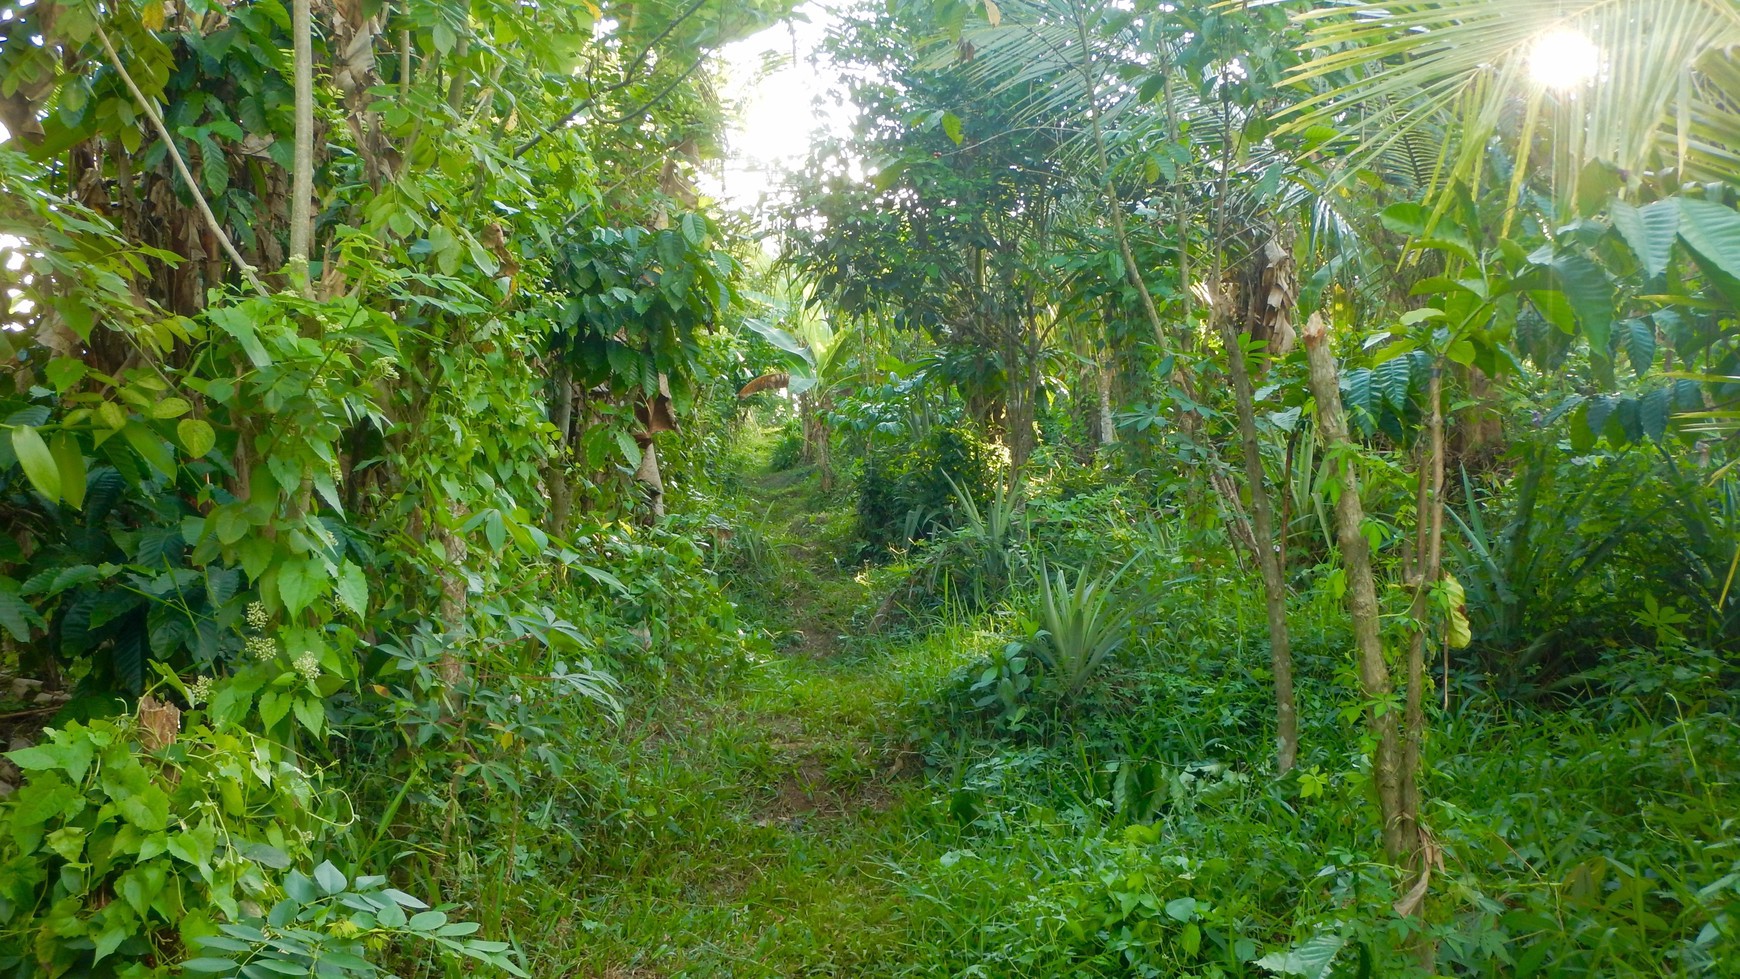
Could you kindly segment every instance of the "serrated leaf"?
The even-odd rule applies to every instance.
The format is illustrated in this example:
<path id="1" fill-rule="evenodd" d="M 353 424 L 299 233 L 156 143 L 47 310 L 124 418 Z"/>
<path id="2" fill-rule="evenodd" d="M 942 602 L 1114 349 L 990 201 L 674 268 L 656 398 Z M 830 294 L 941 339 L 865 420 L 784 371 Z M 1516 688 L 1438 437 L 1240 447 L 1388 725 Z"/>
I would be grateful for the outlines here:
<path id="1" fill-rule="evenodd" d="M 1335 960 L 1346 941 L 1340 937 L 1333 935 L 1318 935 L 1282 953 L 1272 953 L 1257 960 L 1255 964 L 1259 967 L 1278 974 L 1303 977 L 1307 979 L 1326 979 Z"/>
<path id="2" fill-rule="evenodd" d="M 309 607 L 325 591 L 328 581 L 324 567 L 317 561 L 312 559 L 286 561 L 278 567 L 277 585 L 280 597 L 289 612 L 294 615 Z"/>
<path id="3" fill-rule="evenodd" d="M 1637 208 L 1623 202 L 1615 202 L 1611 209 L 1613 225 L 1651 279 L 1661 275 L 1667 267 L 1678 232 L 1680 213 L 1677 202 L 1671 199 L 1655 202 L 1642 208 Z"/>
<path id="4" fill-rule="evenodd" d="M 1649 391 L 1640 398 L 1638 410 L 1641 430 L 1644 435 L 1658 444 L 1664 440 L 1669 420 L 1671 396 L 1669 389 L 1664 387 Z"/>
<path id="5" fill-rule="evenodd" d="M 17 640 L 22 643 L 30 641 L 32 629 L 45 627 L 45 622 L 32 606 L 18 595 L 19 586 L 12 579 L 0 576 L 0 625 Z"/>
<path id="6" fill-rule="evenodd" d="M 1740 212 L 1710 201 L 1687 199 L 1679 199 L 1680 219 L 1678 230 L 1681 238 L 1701 259 L 1735 279 L 1740 279 Z"/>
<path id="7" fill-rule="evenodd" d="M 1604 360 L 1608 358 L 1615 304 L 1614 286 L 1604 270 L 1592 260 L 1580 254 L 1571 253 L 1555 256 L 1550 265 L 1555 282 L 1570 304 L 1595 356 Z"/>
<path id="8" fill-rule="evenodd" d="M 1637 377 L 1642 378 L 1653 363 L 1657 346 L 1654 326 L 1646 320 L 1634 318 L 1624 321 L 1622 336 L 1627 354 Z"/>
<path id="9" fill-rule="evenodd" d="M 1399 412 L 1407 407 L 1411 377 L 1411 363 L 1407 357 L 1398 357 L 1380 364 L 1374 371 L 1375 387 L 1382 392 L 1384 400 Z"/>
<path id="10" fill-rule="evenodd" d="M 368 603 L 368 586 L 366 576 L 361 568 L 353 563 L 346 561 L 341 568 L 335 584 L 335 593 L 344 606 L 360 618 L 366 614 Z"/>

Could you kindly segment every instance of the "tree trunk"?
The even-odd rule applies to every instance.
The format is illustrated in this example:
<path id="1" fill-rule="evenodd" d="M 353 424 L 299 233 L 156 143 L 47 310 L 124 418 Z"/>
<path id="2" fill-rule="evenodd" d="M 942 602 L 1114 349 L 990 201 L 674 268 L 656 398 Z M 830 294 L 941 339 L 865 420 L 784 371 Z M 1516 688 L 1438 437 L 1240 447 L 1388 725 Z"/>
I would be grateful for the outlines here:
<path id="1" fill-rule="evenodd" d="M 1425 656 L 1431 616 L 1430 596 L 1441 572 L 1445 438 L 1442 408 L 1442 364 L 1434 363 L 1428 390 L 1428 439 L 1420 465 L 1416 505 L 1417 521 L 1415 551 L 1419 558 L 1413 585 L 1414 591 L 1409 613 L 1410 635 L 1406 666 L 1408 686 L 1405 692 L 1401 768 L 1400 829 L 1408 846 L 1420 849 L 1420 860 L 1415 881 L 1405 907 L 1416 914 L 1423 903 L 1429 881 L 1431 857 L 1421 817 L 1419 773 L 1425 730 L 1423 699 L 1425 687 Z M 1422 942 L 1419 949 L 1423 962 L 1429 962 L 1433 951 L 1430 942 Z"/>
<path id="2" fill-rule="evenodd" d="M 635 478 L 646 491 L 649 508 L 649 519 L 645 522 L 649 524 L 665 517 L 664 493 L 661 471 L 655 442 L 649 437 L 641 444 L 642 452 L 641 462 L 635 474 Z"/>
<path id="3" fill-rule="evenodd" d="M 551 517 L 548 531 L 561 538 L 566 535 L 572 504 L 568 473 L 572 452 L 572 431 L 574 394 L 570 367 L 558 357 L 553 373 L 550 412 L 551 423 L 557 431 L 558 448 L 549 465 L 547 490 L 551 501 Z"/>
<path id="4" fill-rule="evenodd" d="M 1255 558 L 1262 575 L 1276 699 L 1277 774 L 1285 774 L 1293 767 L 1298 751 L 1298 733 L 1290 640 L 1286 618 L 1286 574 L 1275 544 L 1273 512 L 1254 417 L 1254 397 L 1246 359 L 1236 326 L 1226 316 L 1216 316 L 1226 346 L 1235 397 L 1241 446 L 1250 499 Z"/>
<path id="5" fill-rule="evenodd" d="M 293 284 L 304 297 L 312 297 L 312 282 L 309 268 L 313 217 L 313 77 L 311 0 L 292 0 L 293 60 L 293 159 L 291 197 L 289 208 L 289 269 Z"/>
<path id="6" fill-rule="evenodd" d="M 436 535 L 448 563 L 440 575 L 441 593 L 437 613 L 445 633 L 463 633 L 468 605 L 467 579 L 464 573 L 464 565 L 468 557 L 468 546 L 456 528 L 463 513 L 463 506 L 456 500 L 449 502 L 449 520 L 437 522 Z M 464 681 L 464 666 L 450 644 L 441 654 L 438 670 L 449 691 L 456 690 Z"/>
<path id="7" fill-rule="evenodd" d="M 1366 711 L 1367 725 L 1376 741 L 1372 763 L 1385 851 L 1399 865 L 1408 854 L 1411 845 L 1403 833 L 1403 769 L 1395 711 L 1389 707 L 1393 687 L 1381 644 L 1380 614 L 1367 539 L 1362 532 L 1365 518 L 1354 457 L 1356 447 L 1350 438 L 1340 398 L 1339 371 L 1332 352 L 1328 349 L 1325 323 L 1319 315 L 1312 315 L 1302 335 L 1310 366 L 1310 384 L 1317 404 L 1319 429 L 1332 458 L 1331 471 L 1340 484 L 1335 506 L 1338 543 L 1342 554 L 1362 692 L 1369 705 Z"/>
<path id="8" fill-rule="evenodd" d="M 1108 354 L 1107 362 L 1097 365 L 1098 395 L 1098 441 L 1101 446 L 1108 446 L 1118 442 L 1112 408 L 1112 391 L 1114 380 L 1114 371 L 1111 358 Z"/>

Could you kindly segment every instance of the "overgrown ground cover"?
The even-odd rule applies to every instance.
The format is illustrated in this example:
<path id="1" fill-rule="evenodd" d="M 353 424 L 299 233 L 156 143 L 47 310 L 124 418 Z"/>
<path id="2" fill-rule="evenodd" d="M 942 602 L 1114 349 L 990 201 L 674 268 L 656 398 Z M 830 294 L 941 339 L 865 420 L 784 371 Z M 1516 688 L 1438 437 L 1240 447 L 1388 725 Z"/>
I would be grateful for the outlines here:
<path id="1" fill-rule="evenodd" d="M 754 509 L 722 552 L 724 582 L 758 636 L 740 668 L 643 690 L 647 714 L 603 738 L 598 771 L 610 773 L 599 852 L 616 854 L 575 879 L 576 899 L 541 960 L 604 976 L 1262 975 L 1379 974 L 1402 939 L 1387 906 L 1400 897 L 1374 843 L 1360 737 L 1340 653 L 1348 638 L 1331 599 L 1308 595 L 1298 610 L 1306 748 L 1296 776 L 1276 781 L 1267 757 L 1261 628 L 1249 574 L 1233 567 L 1197 571 L 1183 547 L 1142 557 L 1138 638 L 1107 664 L 1095 690 L 1065 714 L 1009 725 L 975 707 L 971 687 L 1021 629 L 1022 595 L 979 612 L 933 610 L 878 630 L 883 591 L 913 570 L 854 563 L 849 498 L 820 492 L 811 466 L 766 473 L 764 455 L 748 455 L 736 504 Z M 1510 710 L 1469 698 L 1444 713 L 1429 781 L 1448 912 L 1434 922 L 1447 969 L 1489 975 L 1725 975 L 1739 945 L 1723 930 L 1735 912 L 1732 773 L 1740 756 L 1728 700 L 1706 660 L 1658 663 L 1676 682 L 1648 695 L 1633 690 L 1550 711 Z"/>
<path id="2" fill-rule="evenodd" d="M 0 935 L 0 976 L 120 979 L 519 975 L 1303 976 L 1724 976 L 1740 971 L 1735 719 L 1740 615 L 1740 10 L 1729 0 L 646 0 L 0 0 Z M 723 66 L 733 41 L 790 23 L 790 51 L 810 16 L 817 114 L 835 120 L 756 205 L 733 211 L 707 196 L 707 171 L 734 152 Z"/>

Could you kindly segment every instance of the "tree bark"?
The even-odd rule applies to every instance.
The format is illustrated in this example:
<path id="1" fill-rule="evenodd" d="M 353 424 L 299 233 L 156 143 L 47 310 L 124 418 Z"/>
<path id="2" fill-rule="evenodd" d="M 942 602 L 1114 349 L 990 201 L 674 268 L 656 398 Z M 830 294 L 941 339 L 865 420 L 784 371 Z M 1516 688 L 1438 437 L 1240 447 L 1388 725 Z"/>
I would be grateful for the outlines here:
<path id="1" fill-rule="evenodd" d="M 1411 839 L 1419 837 L 1421 798 L 1417 781 L 1425 729 L 1423 698 L 1425 682 L 1425 650 L 1431 614 L 1430 594 L 1440 575 L 1443 516 L 1442 491 L 1444 472 L 1445 439 L 1441 400 L 1442 365 L 1434 363 L 1428 390 L 1428 444 L 1420 465 L 1416 512 L 1418 521 L 1415 552 L 1420 557 L 1409 614 L 1411 632 L 1406 665 L 1408 686 L 1405 693 L 1401 815 L 1404 829 Z"/>
<path id="2" fill-rule="evenodd" d="M 551 501 L 551 516 L 549 532 L 559 537 L 565 537 L 572 505 L 568 473 L 572 452 L 572 427 L 574 394 L 570 367 L 558 356 L 553 372 L 550 412 L 551 423 L 558 433 L 558 448 L 549 465 L 547 490 Z"/>
<path id="3" fill-rule="evenodd" d="M 311 0 L 292 0 L 293 61 L 293 159 L 291 197 L 289 208 L 289 269 L 294 285 L 305 298 L 312 298 L 312 285 L 309 267 L 313 216 L 313 73 Z"/>
<path id="4" fill-rule="evenodd" d="M 1340 398 L 1339 370 L 1332 352 L 1328 349 L 1325 323 L 1319 315 L 1312 315 L 1302 335 L 1310 367 L 1310 384 L 1317 404 L 1319 429 L 1332 459 L 1330 469 L 1340 484 L 1335 506 L 1338 544 L 1342 554 L 1362 692 L 1367 702 L 1366 722 L 1376 741 L 1373 759 L 1373 777 L 1382 825 L 1382 838 L 1387 855 L 1398 864 L 1407 856 L 1411 845 L 1403 833 L 1403 769 L 1396 714 L 1389 702 L 1393 687 L 1381 643 L 1380 614 L 1367 539 L 1362 532 L 1365 518 L 1354 456 L 1357 448 L 1350 437 Z"/>
<path id="5" fill-rule="evenodd" d="M 1276 549 L 1273 511 L 1254 418 L 1254 396 L 1247 363 L 1236 326 L 1226 316 L 1216 316 L 1227 351 L 1234 390 L 1242 454 L 1250 498 L 1255 557 L 1263 579 L 1267 622 L 1271 643 L 1271 661 L 1276 697 L 1276 774 L 1286 774 L 1294 764 L 1299 746 L 1291 651 L 1286 616 L 1287 587 L 1280 554 Z"/>
<path id="6" fill-rule="evenodd" d="M 1112 407 L 1112 391 L 1114 379 L 1114 371 L 1109 353 L 1106 362 L 1097 365 L 1098 395 L 1097 415 L 1098 425 L 1098 441 L 1101 446 L 1108 446 L 1117 443 L 1117 436 Z"/>

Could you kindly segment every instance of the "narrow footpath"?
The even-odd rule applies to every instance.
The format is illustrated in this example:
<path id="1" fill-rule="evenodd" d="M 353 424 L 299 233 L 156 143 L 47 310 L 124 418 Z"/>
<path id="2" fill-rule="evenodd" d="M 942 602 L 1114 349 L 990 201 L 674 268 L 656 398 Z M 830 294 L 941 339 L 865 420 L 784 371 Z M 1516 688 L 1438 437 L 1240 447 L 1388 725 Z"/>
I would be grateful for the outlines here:
<path id="1" fill-rule="evenodd" d="M 933 863 L 941 856 L 928 830 L 940 809 L 917 756 L 908 748 L 904 705 L 924 696 L 953 665 L 923 642 L 862 637 L 856 628 L 875 610 L 858 570 L 839 563 L 852 529 L 850 505 L 822 500 L 813 472 L 807 469 L 754 477 L 743 495 L 751 518 L 738 526 L 731 541 L 735 564 L 724 571 L 749 627 L 764 629 L 772 651 L 707 690 L 675 689 L 617 736 L 620 823 L 603 834 L 629 851 L 619 872 L 600 875 L 592 892 L 579 896 L 566 961 L 583 963 L 578 975 L 608 977 L 742 977 L 925 974 L 921 965 L 899 963 L 913 954 L 901 868 Z"/>

